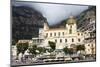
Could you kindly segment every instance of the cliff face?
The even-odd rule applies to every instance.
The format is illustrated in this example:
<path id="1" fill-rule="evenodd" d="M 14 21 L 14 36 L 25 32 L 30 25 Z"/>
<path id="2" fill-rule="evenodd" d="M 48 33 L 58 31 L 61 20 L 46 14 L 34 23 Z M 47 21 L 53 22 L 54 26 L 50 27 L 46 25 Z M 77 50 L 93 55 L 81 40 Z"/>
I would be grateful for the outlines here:
<path id="1" fill-rule="evenodd" d="M 12 6 L 12 38 L 13 40 L 26 39 L 31 39 L 33 37 L 37 37 L 38 36 L 38 32 L 39 28 L 43 27 L 43 23 L 44 23 L 46 19 L 42 16 L 42 14 L 31 8 L 26 6 Z"/>
<path id="2" fill-rule="evenodd" d="M 89 31 L 88 27 L 91 26 L 95 25 L 93 26 L 95 26 L 96 20 L 96 7 L 94 6 L 91 7 L 90 6 L 88 10 L 87 8 L 87 10 L 83 12 L 79 15 L 77 17 L 78 20 L 76 21 L 78 21 L 77 26 L 78 24 L 78 29 L 85 31 L 86 31 L 87 28 Z M 90 23 L 93 21 L 95 21 L 94 23 Z M 90 28 L 91 28 L 92 27 L 90 27 Z"/>

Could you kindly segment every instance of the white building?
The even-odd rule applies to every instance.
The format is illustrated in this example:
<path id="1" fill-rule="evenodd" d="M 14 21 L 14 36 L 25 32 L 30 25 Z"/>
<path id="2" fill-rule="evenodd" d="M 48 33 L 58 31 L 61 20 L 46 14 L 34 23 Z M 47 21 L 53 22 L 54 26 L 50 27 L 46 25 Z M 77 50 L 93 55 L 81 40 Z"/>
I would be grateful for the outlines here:
<path id="1" fill-rule="evenodd" d="M 45 47 L 49 47 L 49 46 L 48 42 L 51 41 L 56 43 L 56 49 L 62 49 L 66 46 L 69 48 L 74 48 L 76 44 L 77 45 L 85 45 L 85 53 L 88 54 L 95 54 L 96 53 L 95 38 L 91 40 L 91 38 L 89 37 L 91 37 L 90 32 L 89 30 L 83 32 L 78 29 L 77 28 L 77 23 L 76 19 L 72 16 L 71 15 L 67 21 L 66 20 L 66 24 L 65 28 L 59 27 L 61 28 L 50 28 L 47 22 L 44 23 L 44 27 L 39 29 L 39 37 L 37 38 L 32 38 L 33 41 L 32 44 L 37 44 L 39 46 Z M 90 38 L 90 39 L 86 40 L 86 38 Z M 93 25 L 94 27 L 96 26 L 94 25 Z M 94 31 L 94 28 L 93 29 Z"/>
<path id="2" fill-rule="evenodd" d="M 96 41 L 94 33 L 92 36 L 90 31 L 85 31 L 85 35 L 84 33 L 85 37 L 84 41 L 85 45 L 85 51 L 87 55 L 89 55 L 94 54 L 95 56 L 96 52 Z"/>
<path id="3" fill-rule="evenodd" d="M 56 43 L 56 49 L 62 49 L 66 46 L 68 46 L 68 48 L 72 48 L 76 45 L 80 45 L 85 43 L 83 42 L 84 38 L 84 33 L 80 31 L 78 31 L 77 26 L 77 24 L 75 23 L 77 23 L 75 18 L 72 16 L 71 15 L 67 21 L 66 20 L 66 24 L 65 28 L 50 28 L 48 24 L 45 22 L 44 24 L 44 28 L 39 30 L 39 35 L 40 33 L 39 38 L 31 38 L 33 39 L 33 43 L 37 42 L 38 44 L 44 46 L 45 47 L 49 47 L 48 42 L 51 41 Z M 40 43 L 42 44 L 39 44 Z"/>
<path id="4" fill-rule="evenodd" d="M 95 56 L 96 52 L 96 51 L 95 47 L 96 49 L 95 40 L 91 40 L 89 41 L 85 44 L 86 49 L 85 50 L 86 54 L 89 55 L 94 54 Z"/>

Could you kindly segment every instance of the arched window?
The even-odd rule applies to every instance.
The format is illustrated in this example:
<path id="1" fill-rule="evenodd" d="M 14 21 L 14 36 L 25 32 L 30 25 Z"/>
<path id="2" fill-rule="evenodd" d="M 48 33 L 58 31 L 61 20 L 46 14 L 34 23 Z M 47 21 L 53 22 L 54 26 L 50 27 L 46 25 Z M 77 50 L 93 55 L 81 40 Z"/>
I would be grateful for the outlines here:
<path id="1" fill-rule="evenodd" d="M 64 32 L 62 32 L 62 35 L 64 35 Z"/>
<path id="2" fill-rule="evenodd" d="M 69 27 L 72 28 L 72 25 Z"/>
<path id="3" fill-rule="evenodd" d="M 58 32 L 58 36 L 60 36 L 60 32 Z"/>
<path id="4" fill-rule="evenodd" d="M 50 33 L 50 37 L 52 37 L 52 33 Z"/>
<path id="5" fill-rule="evenodd" d="M 55 43 L 57 43 L 57 39 L 55 39 Z"/>
<path id="6" fill-rule="evenodd" d="M 74 42 L 74 39 L 72 37 L 72 42 Z"/>
<path id="7" fill-rule="evenodd" d="M 69 29 L 69 34 L 72 34 L 72 29 Z"/>
<path id="8" fill-rule="evenodd" d="M 60 39 L 60 43 L 62 43 L 62 39 Z"/>
<path id="9" fill-rule="evenodd" d="M 80 39 L 78 39 L 78 42 L 80 42 Z"/>
<path id="10" fill-rule="evenodd" d="M 65 39 L 65 42 L 67 42 L 67 39 Z"/>
<path id="11" fill-rule="evenodd" d="M 78 37 L 80 34 L 81 33 L 78 33 Z"/>

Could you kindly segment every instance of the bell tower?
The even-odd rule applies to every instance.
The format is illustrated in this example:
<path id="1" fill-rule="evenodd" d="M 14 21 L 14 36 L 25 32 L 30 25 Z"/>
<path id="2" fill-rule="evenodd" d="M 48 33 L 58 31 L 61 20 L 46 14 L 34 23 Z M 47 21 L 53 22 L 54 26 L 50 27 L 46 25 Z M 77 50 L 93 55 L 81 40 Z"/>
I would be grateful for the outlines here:
<path id="1" fill-rule="evenodd" d="M 76 19 L 72 16 L 70 16 L 67 21 L 66 23 L 66 27 L 68 31 L 68 34 L 75 34 L 77 31 Z"/>
<path id="2" fill-rule="evenodd" d="M 47 30 L 49 30 L 49 27 L 47 22 L 44 22 L 44 31 Z"/>

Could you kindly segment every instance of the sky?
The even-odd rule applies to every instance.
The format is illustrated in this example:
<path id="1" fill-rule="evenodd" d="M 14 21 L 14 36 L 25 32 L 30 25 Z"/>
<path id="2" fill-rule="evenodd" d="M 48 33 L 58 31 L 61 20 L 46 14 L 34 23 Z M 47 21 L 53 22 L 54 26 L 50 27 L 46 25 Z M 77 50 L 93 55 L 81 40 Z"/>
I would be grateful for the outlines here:
<path id="1" fill-rule="evenodd" d="M 51 3 L 53 4 L 49 3 L 42 3 L 28 2 L 12 2 L 13 5 L 18 6 L 25 6 L 23 5 L 28 6 L 29 6 L 35 9 L 41 13 L 42 13 L 42 14 L 47 20 L 50 26 L 51 25 L 59 23 L 64 20 L 71 16 L 76 16 L 85 10 L 88 9 L 88 6 L 75 5 L 71 5 L 65 4 L 67 5 L 63 4 L 55 4 Z"/>

